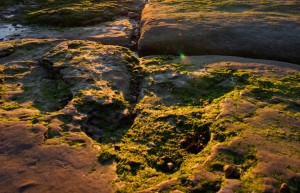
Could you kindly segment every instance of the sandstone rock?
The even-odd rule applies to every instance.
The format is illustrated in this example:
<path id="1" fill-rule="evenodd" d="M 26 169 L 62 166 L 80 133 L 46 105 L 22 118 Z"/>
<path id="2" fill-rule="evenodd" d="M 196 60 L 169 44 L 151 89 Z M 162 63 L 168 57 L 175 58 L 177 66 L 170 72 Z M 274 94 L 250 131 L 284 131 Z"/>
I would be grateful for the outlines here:
<path id="1" fill-rule="evenodd" d="M 53 191 L 53 186 L 59 192 L 88 192 L 137 191 L 145 187 L 145 192 L 165 192 L 177 189 L 192 192 L 205 192 L 209 189 L 213 192 L 238 192 L 246 189 L 252 192 L 260 192 L 262 187 L 267 187 L 276 192 L 280 184 L 272 178 L 285 180 L 292 191 L 297 189 L 299 161 L 298 157 L 299 137 L 298 127 L 299 123 L 298 109 L 299 66 L 280 62 L 220 56 L 181 56 L 152 56 L 141 59 L 141 64 L 137 67 L 138 61 L 128 49 L 116 46 L 107 46 L 88 41 L 71 41 L 55 42 L 51 45 L 35 40 L 33 44 L 25 41 L 14 46 L 15 51 L 11 56 L 2 57 L 4 81 L 1 85 L 0 102 L 0 160 L 6 165 L 0 169 L 0 184 L 4 192 L 17 192 L 19 188 L 33 182 L 34 186 L 29 185 L 28 191 L 37 192 L 46 192 Z M 228 164 L 227 172 L 236 178 L 240 173 L 235 167 L 242 167 L 246 175 L 239 179 L 222 178 L 222 169 L 224 164 Z M 97 157 L 101 148 L 109 158 L 115 158 L 114 162 L 99 163 Z M 50 126 L 59 130 L 60 135 L 46 140 L 44 134 Z M 114 188 L 113 180 L 117 179 L 116 172 L 119 176 L 122 186 Z M 273 95 L 281 98 L 276 105 L 269 100 Z M 73 57 L 68 59 L 64 56 L 68 53 L 72 53 Z M 241 91 L 246 89 L 250 91 L 241 96 Z M 137 101 L 130 100 L 140 93 Z M 86 130 L 89 136 L 76 129 Z M 225 108 L 227 112 L 216 118 Z M 232 175 L 231 168 L 239 174 Z M 101 146 L 94 142 L 90 137 L 99 142 Z M 72 134 L 72 127 L 76 132 Z M 167 167 L 173 165 L 171 170 Z"/>
<path id="2" fill-rule="evenodd" d="M 113 192 L 112 180 L 116 178 L 115 174 L 110 166 L 98 166 L 97 157 L 100 150 L 88 136 L 80 132 L 84 124 L 96 127 L 94 123 L 106 128 L 110 125 L 115 129 L 130 123 L 126 119 L 131 113 L 127 110 L 128 102 L 125 100 L 131 98 L 130 83 L 132 76 L 130 70 L 138 61 L 128 49 L 115 46 L 106 46 L 94 42 L 84 41 L 70 41 L 64 42 L 52 40 L 44 40 L 26 39 L 8 43 L 15 43 L 14 48 L 17 52 L 13 56 L 9 55 L 1 58 L 1 76 L 5 74 L 4 79 L 5 83 L 1 85 L 0 128 L 1 138 L 0 159 L 8 163 L 7 167 L 1 167 L 0 176 L 0 185 L 3 192 L 20 192 L 24 191 L 41 192 L 48 192 L 55 187 L 56 191 L 79 192 L 96 192 L 100 189 L 106 192 Z M 102 138 L 97 134 L 103 134 L 102 130 L 92 128 L 95 139 Z M 97 163 L 97 170 L 90 173 Z M 71 53 L 73 57 L 66 57 L 66 53 Z M 95 121 L 100 117 L 101 122 Z M 70 94 L 72 96 L 64 101 Z M 32 178 L 34 183 L 29 183 Z"/>
<path id="3" fill-rule="evenodd" d="M 230 189 L 221 189 L 221 190 L 216 193 L 235 193 Z"/>
<path id="4" fill-rule="evenodd" d="M 63 124 L 60 120 L 56 119 L 52 119 L 49 125 L 48 124 L 48 128 L 46 136 L 48 138 L 52 138 L 57 136 L 61 136 L 62 134 L 63 129 L 61 127 L 62 123 Z"/>
<path id="5" fill-rule="evenodd" d="M 164 181 L 158 184 L 157 186 L 153 187 L 150 188 L 145 190 L 139 191 L 136 193 L 144 193 L 159 192 L 165 191 L 177 185 L 178 183 L 179 182 L 175 179 L 169 179 L 171 180 Z"/>
<path id="6" fill-rule="evenodd" d="M 103 30 L 99 30 L 98 32 L 94 32 L 94 34 L 86 35 L 86 39 L 99 42 L 103 44 L 112 45 L 128 46 L 131 42 L 131 38 L 134 32 L 134 26 L 136 25 L 136 21 L 122 18 L 110 23 L 107 27 L 103 28 Z"/>
<path id="7" fill-rule="evenodd" d="M 224 185 L 219 191 L 218 193 L 222 192 L 226 193 L 227 192 L 236 192 L 240 190 L 241 186 L 242 185 L 240 180 L 232 179 L 226 179 Z"/>
<path id="8" fill-rule="evenodd" d="M 216 183 L 215 188 L 213 186 L 212 189 L 217 190 L 221 189 L 217 186 L 220 186 L 216 182 L 218 181 L 218 176 L 213 173 L 206 170 L 200 167 L 199 171 L 198 169 L 188 178 L 187 179 L 188 184 L 194 187 L 194 190 L 204 190 L 205 188 L 205 183 L 210 184 Z M 203 185 L 204 183 L 204 187 L 202 187 Z"/>
<path id="9" fill-rule="evenodd" d="M 25 10 L 29 9 L 28 7 L 32 10 L 29 15 L 27 10 L 19 17 L 31 24 L 45 25 L 49 25 L 61 27 L 87 26 L 109 21 L 110 21 L 114 18 L 125 16 L 130 11 L 138 11 L 142 2 L 137 0 L 133 1 L 120 0 L 117 4 L 113 0 L 104 1 L 95 0 L 91 1 L 79 1 L 75 4 L 67 2 L 62 2 L 58 3 L 54 1 L 47 4 L 47 9 L 45 10 L 42 2 L 37 2 L 37 6 L 32 7 L 26 6 Z M 68 11 L 65 9 L 68 8 Z"/>
<path id="10" fill-rule="evenodd" d="M 21 185 L 18 189 L 19 192 L 23 192 L 27 191 L 31 188 L 37 185 L 34 181 L 28 181 L 30 182 L 26 182 L 22 184 Z"/>
<path id="11" fill-rule="evenodd" d="M 184 192 L 177 190 L 173 190 L 175 191 L 171 191 L 171 193 L 182 193 Z"/>
<path id="12" fill-rule="evenodd" d="M 250 6 L 254 10 L 249 10 L 252 14 L 248 15 L 238 12 L 232 12 L 224 7 L 224 11 L 209 11 L 205 10 L 206 6 L 215 9 L 219 6 L 202 4 L 198 9 L 186 2 L 176 1 L 172 3 L 168 3 L 168 1 L 161 1 L 157 3 L 147 4 L 142 13 L 142 24 L 141 37 L 139 41 L 139 51 L 140 55 L 169 54 L 178 55 L 182 53 L 186 55 L 203 55 L 207 54 L 222 55 L 230 55 L 255 58 L 274 59 L 296 63 L 300 63 L 300 57 L 298 53 L 300 49 L 300 39 L 299 16 L 294 17 L 282 12 L 276 15 L 270 16 L 265 12 L 261 13 L 255 11 L 255 6 L 259 7 L 259 3 Z M 286 14 L 283 20 L 280 14 Z M 232 6 L 228 4 L 228 9 Z M 197 11 L 203 9 L 203 11 Z"/>
<path id="13" fill-rule="evenodd" d="M 276 191 L 276 189 L 271 185 L 263 185 L 263 193 L 275 193 Z"/>
<path id="14" fill-rule="evenodd" d="M 224 117 L 232 117 L 234 116 L 239 117 L 243 117 L 247 116 L 255 111 L 256 109 L 255 105 L 247 101 L 236 102 L 230 98 L 225 98 L 223 103 L 220 104 L 221 108 L 221 112 L 218 116 L 217 119 Z"/>

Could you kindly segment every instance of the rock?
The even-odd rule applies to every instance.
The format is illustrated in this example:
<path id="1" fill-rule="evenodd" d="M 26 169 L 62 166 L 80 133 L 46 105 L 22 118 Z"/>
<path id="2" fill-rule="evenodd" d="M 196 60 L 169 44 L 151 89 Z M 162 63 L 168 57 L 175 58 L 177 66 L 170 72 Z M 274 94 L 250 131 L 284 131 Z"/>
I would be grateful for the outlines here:
<path id="1" fill-rule="evenodd" d="M 71 59 L 73 57 L 71 53 L 69 53 L 64 57 L 67 59 Z"/>
<path id="2" fill-rule="evenodd" d="M 159 192 L 163 192 L 169 189 L 170 189 L 178 184 L 179 184 L 177 180 L 175 179 L 169 179 L 171 180 L 167 180 L 160 183 L 154 187 L 152 187 L 148 189 L 136 192 L 137 193 L 144 193 Z"/>
<path id="3" fill-rule="evenodd" d="M 237 102 L 230 98 L 226 98 L 223 100 L 225 101 L 220 104 L 221 110 L 220 114 L 218 115 L 217 119 L 225 117 L 233 117 L 235 116 L 239 117 L 243 117 L 247 116 L 255 111 L 256 109 L 255 105 L 247 101 L 241 101 Z"/>
<path id="4" fill-rule="evenodd" d="M 218 193 L 235 193 L 230 189 L 222 189 L 217 192 Z"/>
<path id="5" fill-rule="evenodd" d="M 147 145 L 149 147 L 155 147 L 157 145 L 153 142 L 148 142 Z"/>
<path id="6" fill-rule="evenodd" d="M 168 169 L 171 170 L 173 169 L 174 165 L 172 162 L 168 162 L 167 165 Z"/>
<path id="7" fill-rule="evenodd" d="M 170 193 L 184 193 L 184 192 L 177 190 L 173 190 L 175 191 L 171 191 Z"/>
<path id="8" fill-rule="evenodd" d="M 105 132 L 101 129 L 95 126 L 91 125 L 86 125 L 85 128 L 86 128 L 86 132 L 87 134 L 92 136 L 95 135 L 103 135 L 104 133 Z"/>
<path id="9" fill-rule="evenodd" d="M 207 182 L 207 184 L 213 184 L 217 182 L 218 180 L 218 176 L 213 173 L 206 170 L 200 167 L 200 170 L 195 170 L 197 171 L 193 173 L 193 175 L 187 178 L 187 183 L 192 186 L 195 187 L 196 190 L 198 185 L 199 187 L 200 185 L 200 189 L 203 187 L 201 187 L 203 183 Z M 217 190 L 221 189 L 220 188 L 218 184 L 214 187 L 212 187 L 212 189 Z M 195 167 L 194 169 L 196 169 Z"/>
<path id="10" fill-rule="evenodd" d="M 240 180 L 232 179 L 226 179 L 224 185 L 218 192 L 219 193 L 225 193 L 238 192 L 240 190 L 241 186 L 241 182 Z"/>
<path id="11" fill-rule="evenodd" d="M 240 178 L 240 172 L 238 168 L 236 167 L 238 166 L 230 165 L 225 165 L 223 169 L 225 174 L 225 178 L 233 179 L 237 179 Z"/>
<path id="12" fill-rule="evenodd" d="M 39 124 L 35 124 L 32 129 L 32 132 L 35 133 L 43 133 L 47 131 L 47 127 L 43 126 L 45 125 Z"/>
<path id="13" fill-rule="evenodd" d="M 137 13 L 133 12 L 129 12 L 127 16 L 131 19 L 137 19 L 139 16 Z"/>
<path id="14" fill-rule="evenodd" d="M 34 181 L 29 181 L 31 182 L 27 182 L 22 184 L 21 185 L 18 189 L 19 192 L 23 192 L 27 191 L 37 185 Z"/>
<path id="15" fill-rule="evenodd" d="M 64 3 L 58 3 L 54 1 L 47 5 L 47 10 L 43 9 L 42 2 L 38 2 L 36 6 L 29 8 L 32 10 L 31 14 L 22 15 L 24 20 L 31 24 L 45 25 L 49 25 L 59 27 L 75 27 L 93 25 L 105 22 L 110 21 L 114 18 L 122 17 L 127 14 L 129 10 L 133 11 L 138 11 L 139 7 L 142 3 L 141 1 L 130 1 L 130 2 L 122 0 L 116 3 L 112 0 L 102 1 L 96 0 L 91 1 L 80 1 L 75 4 Z M 57 9 L 58 6 L 63 9 Z M 67 12 L 64 10 L 68 8 Z"/>
<path id="16" fill-rule="evenodd" d="M 0 76 L 5 80 L 0 86 L 0 159 L 5 163 L 0 172 L 0 182 L 1 192 L 48 192 L 54 188 L 59 192 L 94 192 L 100 190 L 104 192 L 113 192 L 113 180 L 117 177 L 113 166 L 101 166 L 97 161 L 99 146 L 86 134 L 81 132 L 81 128 L 85 129 L 90 124 L 91 136 L 103 141 L 103 133 L 106 133 L 107 143 L 116 143 L 121 135 L 117 134 L 129 129 L 132 122 L 128 109 L 131 96 L 130 82 L 133 77 L 132 72 L 138 61 L 132 52 L 127 48 L 116 46 L 106 46 L 92 41 L 75 41 L 32 39 L 20 39 L 22 40 L 0 42 L 0 50 L 11 49 L 11 53 L 1 58 Z M 117 137 L 108 141 L 115 131 Z M 67 52 L 77 57 L 66 57 Z M 106 60 L 101 59 L 105 54 Z M 96 165 L 97 171 L 92 170 Z M 95 126 L 91 123 L 100 123 Z"/>
<path id="17" fill-rule="evenodd" d="M 62 135 L 63 129 L 62 130 L 61 125 L 64 123 L 57 119 L 52 119 L 49 125 L 48 126 L 48 130 L 46 136 L 47 138 L 51 138 L 55 137 L 60 136 Z"/>
<path id="18" fill-rule="evenodd" d="M 275 193 L 276 191 L 276 189 L 271 185 L 263 185 L 263 193 Z"/>
<path id="19" fill-rule="evenodd" d="M 14 42 L 15 51 L 12 55 L 1 58 L 1 75 L 5 81 L 1 86 L 0 111 L 0 159 L 4 165 L 0 171 L 0 185 L 2 192 L 18 192 L 18 188 L 25 186 L 19 191 L 48 192 L 54 189 L 60 192 L 96 192 L 100 190 L 104 192 L 135 192 L 144 188 L 146 192 L 169 192 L 177 189 L 187 192 L 238 192 L 242 191 L 259 192 L 264 185 L 265 191 L 275 191 L 279 188 L 276 179 L 265 180 L 265 177 L 280 179 L 288 182 L 291 191 L 297 191 L 298 178 L 296 173 L 300 165 L 298 148 L 299 144 L 298 127 L 299 123 L 298 108 L 299 65 L 271 61 L 219 56 L 151 56 L 142 58 L 140 63 L 126 47 L 110 46 L 88 41 L 67 41 L 61 40 L 51 43 L 46 43 L 41 40 L 19 40 Z M 98 163 L 99 151 L 106 149 L 107 158 L 115 158 L 113 162 Z M 45 139 L 44 134 L 48 128 L 57 129 L 60 133 L 51 139 Z M 270 96 L 280 96 L 283 100 L 277 105 L 271 104 Z M 227 179 L 239 177 L 239 165 L 246 171 L 242 179 Z M 229 87 L 221 82 L 229 83 L 233 79 L 237 86 Z M 225 163 L 237 164 L 225 166 L 224 170 L 226 178 L 222 178 L 222 168 Z M 122 182 L 114 187 L 117 173 Z M 216 118 L 218 114 L 226 108 L 231 110 Z M 239 95 L 245 88 L 249 89 L 249 94 Z M 132 96 L 137 96 L 142 89 L 137 101 L 132 102 Z M 26 186 L 31 178 L 35 186 Z M 74 57 L 66 59 L 66 53 L 71 53 Z M 71 95 L 63 104 L 59 101 Z M 87 135 L 81 132 L 76 128 L 86 130 Z M 266 106 L 257 105 L 261 100 Z"/>
<path id="20" fill-rule="evenodd" d="M 288 16 L 288 10 L 272 17 L 265 12 L 261 13 L 255 11 L 260 5 L 260 3 L 251 3 L 248 9 L 252 14 L 247 16 L 242 13 L 229 10 L 232 5 L 224 3 L 223 11 L 211 11 L 219 9 L 218 5 L 213 3 L 211 5 L 205 4 L 200 6 L 191 5 L 187 2 L 181 2 L 177 0 L 172 3 L 165 1 L 161 1 L 145 5 L 142 15 L 141 22 L 141 37 L 138 44 L 138 49 L 141 56 L 158 54 L 177 55 L 182 52 L 186 55 L 226 55 L 257 58 L 272 59 L 295 63 L 300 63 L 300 56 L 298 52 L 300 49 L 300 17 Z M 236 7 L 243 6 L 239 3 L 236 3 Z M 285 15 L 284 19 L 279 15 Z M 295 1 L 293 6 L 297 6 Z"/>
<path id="21" fill-rule="evenodd" d="M 116 178 L 116 176 L 113 171 L 106 166 L 98 166 L 97 169 L 103 178 L 97 182 L 99 176 L 97 172 L 92 176 L 83 174 L 90 170 L 95 164 L 96 158 L 99 151 L 97 150 L 91 145 L 86 148 L 78 147 L 74 148 L 67 145 L 46 145 L 43 136 L 39 133 L 32 133 L 33 127 L 28 124 L 22 125 L 18 121 L 6 126 L 4 130 L 1 126 L 0 128 L 0 140 L 1 150 L 0 159 L 5 161 L 5 163 L 11 167 L 2 167 L 0 171 L 0 178 L 1 192 L 51 192 L 53 187 L 60 192 L 64 192 L 69 189 L 72 192 L 78 192 L 78 190 L 82 190 L 85 192 L 94 192 L 94 190 L 100 188 L 105 192 L 113 192 L 113 186 L 109 183 Z M 82 182 L 90 184 L 92 187 L 81 184 Z M 25 149 L 25 144 L 32 147 Z M 48 183 L 44 184 L 46 180 Z M 68 172 L 65 172 L 67 168 Z M 70 181 L 67 179 L 73 179 Z"/>
<path id="22" fill-rule="evenodd" d="M 89 141 L 86 137 L 82 136 L 79 135 L 81 134 L 74 133 L 70 133 L 66 138 L 67 141 L 72 144 L 85 144 Z"/>
<path id="23" fill-rule="evenodd" d="M 288 184 L 284 183 L 282 184 L 281 185 L 279 191 L 281 193 L 291 193 L 290 186 L 289 188 Z"/>
<path id="24" fill-rule="evenodd" d="M 20 24 L 17 24 L 16 23 L 15 28 L 21 28 L 24 27 Z"/>
<path id="25" fill-rule="evenodd" d="M 81 126 L 76 124 L 66 124 L 65 127 L 67 131 L 76 132 L 80 132 L 81 130 Z"/>
<path id="26" fill-rule="evenodd" d="M 127 46 L 130 44 L 132 35 L 134 32 L 134 26 L 138 23 L 134 20 L 125 18 L 122 18 L 114 21 L 100 31 L 91 35 L 86 36 L 86 39 L 102 43 L 102 44 L 113 45 Z"/>

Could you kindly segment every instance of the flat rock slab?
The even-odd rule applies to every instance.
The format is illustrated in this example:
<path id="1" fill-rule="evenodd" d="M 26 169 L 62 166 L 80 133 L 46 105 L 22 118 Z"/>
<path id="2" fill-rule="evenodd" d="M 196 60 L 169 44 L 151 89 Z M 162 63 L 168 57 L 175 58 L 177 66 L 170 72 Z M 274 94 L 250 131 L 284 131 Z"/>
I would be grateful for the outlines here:
<path id="1" fill-rule="evenodd" d="M 131 12 L 138 12 L 144 3 L 140 0 L 118 0 L 120 1 L 113 0 L 103 1 L 87 0 L 65 1 L 58 0 L 56 1 L 44 1 L 34 0 L 32 1 L 26 1 L 18 2 L 20 1 L 1 2 L 0 15 L 3 20 L 7 21 L 11 21 L 14 23 L 22 23 L 42 25 L 46 26 L 67 27 L 76 27 L 93 25 L 101 23 L 108 21 L 112 21 L 119 17 L 126 16 Z"/>
<path id="2" fill-rule="evenodd" d="M 100 189 L 104 192 L 113 192 L 112 182 L 116 177 L 111 167 L 99 166 L 96 157 L 99 150 L 93 146 L 93 142 L 87 137 L 82 137 L 86 142 L 86 147 L 72 147 L 66 144 L 58 145 L 43 145 L 44 141 L 44 132 L 48 129 L 44 126 L 40 125 L 33 126 L 29 124 L 16 122 L 11 124 L 5 124 L 0 126 L 1 141 L 0 158 L 1 163 L 0 180 L 1 192 L 5 193 L 12 192 L 92 192 L 97 193 Z"/>
<path id="3" fill-rule="evenodd" d="M 181 54 L 190 55 L 201 55 L 210 54 L 227 55 L 278 60 L 296 63 L 300 63 L 300 27 L 299 2 L 273 1 L 269 1 L 262 3 L 255 1 L 233 3 L 229 1 L 216 2 L 204 1 L 187 1 L 162 1 L 150 3 L 146 5 L 142 13 L 141 28 L 141 37 L 139 41 L 139 53 L 142 55 L 165 54 L 170 54 L 177 55 Z"/>
<path id="4" fill-rule="evenodd" d="M 112 45 L 129 46 L 131 42 L 131 38 L 133 31 L 137 24 L 136 20 L 132 20 L 122 17 L 124 18 L 119 18 L 114 21 L 107 22 L 99 24 L 93 26 L 83 27 L 75 27 L 63 28 L 53 27 L 20 25 L 14 26 L 12 24 L 4 23 L 0 24 L 0 40 L 5 41 L 9 40 L 13 40 L 25 38 L 53 38 L 75 40 L 90 40 L 105 44 Z"/>
<path id="5" fill-rule="evenodd" d="M 299 79 L 300 65 L 267 60 L 262 60 L 225 56 L 187 56 L 183 57 L 158 55 L 141 58 L 140 66 L 144 75 L 140 85 L 139 101 L 135 108 L 137 115 L 131 128 L 125 133 L 120 142 L 116 144 L 118 148 L 113 154 L 117 157 L 118 168 L 127 168 L 118 179 L 126 181 L 127 177 L 131 180 L 123 190 L 130 192 L 130 187 L 137 187 L 138 191 L 147 193 L 161 191 L 171 192 L 179 187 L 182 192 L 250 192 L 254 191 L 261 192 L 265 183 L 264 177 L 268 177 L 274 180 L 273 189 L 278 192 L 281 183 L 287 183 L 291 189 L 298 190 L 300 161 L 298 152 L 300 119 L 299 112 Z M 232 166 L 234 175 L 228 176 L 223 169 L 227 165 Z"/>
<path id="6" fill-rule="evenodd" d="M 129 49 L 118 46 L 107 46 L 91 41 L 67 41 L 51 39 L 23 39 L 0 43 L 0 123 L 0 177 L 1 192 L 109 192 L 113 192 L 114 188 L 113 182 L 116 178 L 115 164 L 101 165 L 98 160 L 98 155 L 101 150 L 101 146 L 90 138 L 97 135 L 98 139 L 102 137 L 100 133 L 105 134 L 104 124 L 120 128 L 119 120 L 125 117 L 128 113 L 128 103 L 124 98 L 130 100 L 130 85 L 132 77 L 130 69 L 138 61 Z"/>
<path id="7" fill-rule="evenodd" d="M 164 55 L 150 56 L 137 59 L 129 49 L 119 46 L 103 45 L 96 42 L 79 40 L 68 41 L 53 39 L 24 39 L 0 43 L 0 160 L 2 164 L 0 172 L 0 184 L 4 192 L 139 192 L 207 192 L 248 192 L 279 191 L 280 187 L 289 188 L 295 192 L 299 192 L 300 175 L 299 145 L 300 105 L 300 65 L 275 61 L 251 59 L 239 57 L 210 55 L 200 56 L 168 56 Z M 234 175 L 227 175 L 228 168 L 233 168 Z"/>

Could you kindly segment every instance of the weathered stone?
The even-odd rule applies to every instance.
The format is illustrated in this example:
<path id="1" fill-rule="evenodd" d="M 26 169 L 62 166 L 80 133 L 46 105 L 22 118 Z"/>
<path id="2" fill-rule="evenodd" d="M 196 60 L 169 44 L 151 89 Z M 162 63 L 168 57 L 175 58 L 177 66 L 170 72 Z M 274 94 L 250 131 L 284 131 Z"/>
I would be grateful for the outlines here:
<path id="1" fill-rule="evenodd" d="M 5 82 L 1 85 L 0 128 L 1 138 L 0 159 L 7 163 L 9 167 L 2 167 L 0 173 L 0 185 L 3 192 L 21 192 L 25 191 L 40 192 L 53 191 L 53 187 L 59 192 L 63 191 L 78 192 L 96 192 L 100 189 L 105 192 L 113 192 L 112 180 L 116 178 L 114 171 L 110 166 L 103 167 L 97 164 L 97 158 L 100 148 L 85 134 L 80 132 L 84 126 L 97 122 L 88 120 L 89 117 L 97 116 L 102 118 L 101 127 L 105 126 L 104 122 L 111 124 L 110 120 L 119 126 L 128 124 L 124 118 L 130 114 L 127 108 L 127 102 L 124 97 L 131 98 L 130 82 L 132 78 L 128 64 L 133 65 L 138 59 L 132 60 L 131 53 L 128 49 L 114 46 L 104 46 L 95 42 L 81 41 L 70 41 L 60 44 L 61 41 L 49 40 L 26 39 L 8 43 L 15 43 L 14 48 L 17 52 L 13 56 L 9 55 L 1 58 L 1 77 L 3 76 Z M 92 132 L 91 136 L 98 140 L 102 137 L 103 131 L 94 125 L 90 125 Z M 90 174 L 96 163 L 97 170 Z M 72 53 L 72 57 L 66 57 L 66 53 Z M 102 60 L 102 55 L 106 55 L 106 61 Z M 71 97 L 62 102 L 71 93 Z M 113 84 L 108 84 L 109 80 Z M 97 179 L 101 179 L 99 183 Z"/>
<path id="2" fill-rule="evenodd" d="M 138 18 L 139 15 L 137 13 L 133 12 L 129 12 L 128 15 L 128 16 L 130 19 L 134 19 Z"/>
<path id="3" fill-rule="evenodd" d="M 284 183 L 282 184 L 281 185 L 279 191 L 281 193 L 291 193 L 290 186 L 289 188 L 288 184 Z"/>
<path id="4" fill-rule="evenodd" d="M 171 162 L 168 162 L 167 164 L 167 168 L 170 170 L 172 170 L 174 166 L 175 165 Z"/>
<path id="5" fill-rule="evenodd" d="M 276 193 L 276 189 L 271 185 L 263 185 L 263 193 Z"/>
<path id="6" fill-rule="evenodd" d="M 300 49 L 300 30 L 299 15 L 295 16 L 288 15 L 287 12 L 281 12 L 271 16 L 264 12 L 256 12 L 255 7 L 259 7 L 259 2 L 255 5 L 249 5 L 249 11 L 253 14 L 247 15 L 242 12 L 233 12 L 229 9 L 233 6 L 224 1 L 224 6 L 222 11 L 196 11 L 197 8 L 193 8 L 192 2 L 181 2 L 179 1 L 171 3 L 167 1 L 161 1 L 156 3 L 147 4 L 142 13 L 142 17 L 141 21 L 142 25 L 141 36 L 138 47 L 140 55 L 167 54 L 179 55 L 181 53 L 188 55 L 230 55 L 255 58 L 274 59 L 296 63 L 300 63 L 300 56 L 298 52 Z M 205 9 L 206 7 L 218 9 L 217 5 L 209 5 L 204 2 L 198 9 Z M 236 2 L 236 7 L 244 6 Z M 298 6 L 295 2 L 293 6 Z M 283 13 L 286 17 L 281 17 Z"/>
<path id="7" fill-rule="evenodd" d="M 231 179 L 236 179 L 240 178 L 240 172 L 238 168 L 236 167 L 238 166 L 229 165 L 225 165 L 223 169 L 224 169 L 225 177 Z"/>

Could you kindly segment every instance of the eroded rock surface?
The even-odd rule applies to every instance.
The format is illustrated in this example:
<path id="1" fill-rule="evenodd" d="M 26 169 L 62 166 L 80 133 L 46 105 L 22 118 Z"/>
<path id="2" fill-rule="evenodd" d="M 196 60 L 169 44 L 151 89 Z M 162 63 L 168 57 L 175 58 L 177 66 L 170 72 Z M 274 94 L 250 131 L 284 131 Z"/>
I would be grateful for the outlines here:
<path id="1" fill-rule="evenodd" d="M 129 105 L 132 100 L 131 83 L 133 76 L 131 75 L 137 60 L 127 48 L 112 46 L 105 46 L 96 42 L 82 41 L 71 41 L 25 39 L 16 41 L 0 43 L 11 52 L 3 51 L 6 57 L 1 57 L 1 105 L 0 114 L 1 150 L 0 159 L 5 165 L 1 170 L 1 191 L 8 192 L 45 192 L 50 191 L 63 192 L 67 191 L 78 192 L 99 192 L 99 188 L 105 192 L 113 192 L 113 182 L 115 178 L 114 165 L 100 166 L 97 157 L 101 147 L 93 142 L 90 137 L 100 141 L 112 140 L 104 136 L 109 132 L 113 132 L 124 127 L 130 118 Z M 98 133 L 103 130 L 102 135 Z"/>
<path id="2" fill-rule="evenodd" d="M 98 24 L 102 22 L 111 21 L 119 17 L 123 16 L 127 16 L 129 12 L 139 12 L 143 2 L 139 0 L 123 0 L 119 1 L 113 0 L 104 1 L 94 0 L 74 0 L 70 1 L 58 0 L 51 1 L 45 0 L 35 0 L 29 1 L 25 0 L 23 1 L 14 0 L 7 2 L 0 2 L 0 9 L 1 17 L 5 20 L 31 24 L 58 26 L 63 27 L 85 26 L 89 25 Z"/>
<path id="3" fill-rule="evenodd" d="M 59 26 L 73 26 L 75 18 L 80 26 L 101 22 L 99 26 L 70 28 L 59 28 L 50 36 L 35 35 L 39 38 L 0 42 L 0 163 L 0 192 L 169 192 L 173 193 L 190 192 L 287 192 L 296 193 L 300 191 L 299 161 L 300 89 L 300 66 L 289 63 L 219 55 L 187 56 L 185 54 L 222 54 L 275 59 L 299 63 L 299 33 L 299 4 L 294 1 L 197 1 L 152 1 L 148 3 L 142 17 L 142 37 L 138 48 L 143 55 L 172 53 L 181 56 L 155 55 L 139 58 L 127 48 L 98 43 L 123 45 L 135 48 L 139 35 L 139 30 L 135 25 L 142 5 L 141 1 L 97 1 L 64 1 L 56 0 L 46 5 L 44 1 L 27 1 L 6 10 L 4 17 L 5 21 L 19 21 L 25 17 L 28 22 Z M 116 20 L 103 26 L 103 22 L 124 15 L 128 17 Z M 109 12 L 109 18 L 96 18 Z M 0 5 L 11 5 L 17 1 L 10 1 Z M 94 40 L 65 40 L 64 38 Z M 86 21 L 82 16 L 92 18 Z"/>
<path id="4" fill-rule="evenodd" d="M 262 192 L 267 178 L 271 178 L 274 182 L 272 187 L 275 191 L 279 191 L 281 183 L 287 183 L 294 191 L 298 190 L 298 172 L 296 168 L 300 167 L 299 159 L 295 156 L 299 145 L 299 110 L 295 109 L 299 104 L 299 66 L 291 64 L 271 61 L 219 56 L 197 56 L 181 58 L 172 56 L 153 56 L 142 58 L 141 65 L 144 78 L 141 83 L 141 91 L 138 102 L 135 108 L 137 115 L 132 126 L 116 144 L 107 144 L 100 156 L 100 160 L 104 162 L 110 158 L 117 160 L 117 172 L 119 176 L 119 188 L 126 192 L 134 192 L 136 186 L 144 192 L 157 192 L 161 187 L 165 191 L 170 192 L 180 190 L 184 192 L 202 191 L 207 192 L 246 192 L 253 191 Z M 177 183 L 170 183 L 169 178 L 177 179 Z M 125 182 L 132 184 L 123 187 Z M 139 183 L 144 180 L 148 183 Z M 172 163 L 173 168 L 168 167 Z"/>

